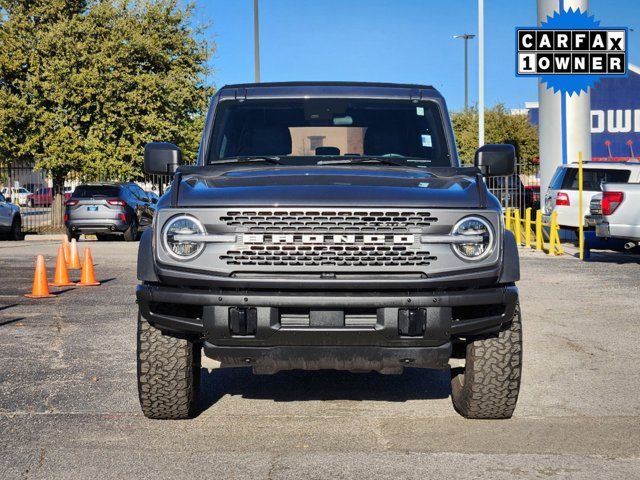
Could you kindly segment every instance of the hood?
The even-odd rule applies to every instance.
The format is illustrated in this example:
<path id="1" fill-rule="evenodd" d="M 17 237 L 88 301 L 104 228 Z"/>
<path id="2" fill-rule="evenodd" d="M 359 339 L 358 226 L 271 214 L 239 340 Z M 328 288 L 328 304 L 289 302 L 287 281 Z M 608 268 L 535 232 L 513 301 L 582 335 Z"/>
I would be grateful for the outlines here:
<path id="1" fill-rule="evenodd" d="M 186 207 L 229 206 L 339 206 L 356 205 L 379 206 L 411 206 L 465 208 L 478 208 L 480 204 L 480 195 L 474 176 L 459 175 L 442 177 L 412 168 L 358 166 L 350 165 L 340 167 L 328 166 L 286 167 L 280 166 L 257 168 L 243 166 L 222 171 L 208 171 L 202 168 L 183 173 L 178 195 L 177 206 Z"/>

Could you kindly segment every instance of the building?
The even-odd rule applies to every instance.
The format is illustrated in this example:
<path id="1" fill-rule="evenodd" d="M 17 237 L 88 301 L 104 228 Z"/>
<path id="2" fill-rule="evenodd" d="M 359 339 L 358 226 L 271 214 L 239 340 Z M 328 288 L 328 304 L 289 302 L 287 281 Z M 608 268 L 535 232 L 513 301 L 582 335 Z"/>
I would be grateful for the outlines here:
<path id="1" fill-rule="evenodd" d="M 640 157 L 640 68 L 629 64 L 628 76 L 624 78 L 612 77 L 602 79 L 591 91 L 591 124 L 592 156 L 593 160 L 604 160 L 623 161 Z M 534 124 L 538 125 L 538 107 L 537 102 L 527 102 L 525 109 L 528 113 L 530 121 Z"/>

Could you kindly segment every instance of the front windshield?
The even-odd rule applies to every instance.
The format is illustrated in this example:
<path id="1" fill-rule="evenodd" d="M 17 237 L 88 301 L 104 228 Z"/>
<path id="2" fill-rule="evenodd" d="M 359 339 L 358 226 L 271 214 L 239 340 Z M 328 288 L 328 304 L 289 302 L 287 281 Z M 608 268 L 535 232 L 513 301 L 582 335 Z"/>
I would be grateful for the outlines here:
<path id="1" fill-rule="evenodd" d="M 351 159 L 375 157 L 388 157 L 421 166 L 430 167 L 451 166 L 451 159 L 438 106 L 435 102 L 387 101 L 364 99 L 311 99 L 307 100 L 282 100 L 222 101 L 218 109 L 207 163 L 214 163 L 219 160 L 247 157 L 276 156 L 284 163 L 288 164 L 316 162 L 329 159 Z"/>

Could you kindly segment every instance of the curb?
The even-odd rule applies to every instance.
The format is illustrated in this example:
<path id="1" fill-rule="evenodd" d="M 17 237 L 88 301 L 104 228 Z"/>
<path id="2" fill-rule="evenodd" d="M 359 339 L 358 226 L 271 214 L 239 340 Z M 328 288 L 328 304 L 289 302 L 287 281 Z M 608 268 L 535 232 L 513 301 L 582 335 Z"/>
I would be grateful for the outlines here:
<path id="1" fill-rule="evenodd" d="M 44 234 L 40 235 L 36 234 L 28 234 L 24 236 L 24 241 L 60 241 L 66 236 L 63 234 Z"/>

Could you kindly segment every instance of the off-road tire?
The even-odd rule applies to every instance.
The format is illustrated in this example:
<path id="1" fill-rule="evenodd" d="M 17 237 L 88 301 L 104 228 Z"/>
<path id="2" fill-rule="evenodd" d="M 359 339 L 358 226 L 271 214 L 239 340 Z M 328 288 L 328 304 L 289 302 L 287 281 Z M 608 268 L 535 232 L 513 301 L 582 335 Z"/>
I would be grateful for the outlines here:
<path id="1" fill-rule="evenodd" d="M 16 216 L 12 222 L 11 228 L 9 232 L 8 239 L 15 241 L 19 241 L 23 239 L 22 232 L 22 222 L 20 216 Z"/>
<path id="2" fill-rule="evenodd" d="M 136 220 L 133 220 L 131 224 L 127 230 L 123 233 L 123 237 L 126 242 L 132 242 L 137 240 L 138 236 L 138 226 Z"/>
<path id="3" fill-rule="evenodd" d="M 520 387 L 522 364 L 522 336 L 520 307 L 518 306 L 511 322 L 496 335 L 485 335 L 468 339 L 466 347 L 465 370 L 452 377 L 452 399 L 454 407 L 462 416 L 472 419 L 506 419 L 512 416 L 516 405 Z"/>
<path id="4" fill-rule="evenodd" d="M 201 363 L 201 349 L 200 345 L 186 339 L 166 335 L 138 315 L 137 346 L 137 367 L 139 399 L 142 411 L 146 417 L 153 419 L 185 419 L 192 418 L 196 412 Z"/>

